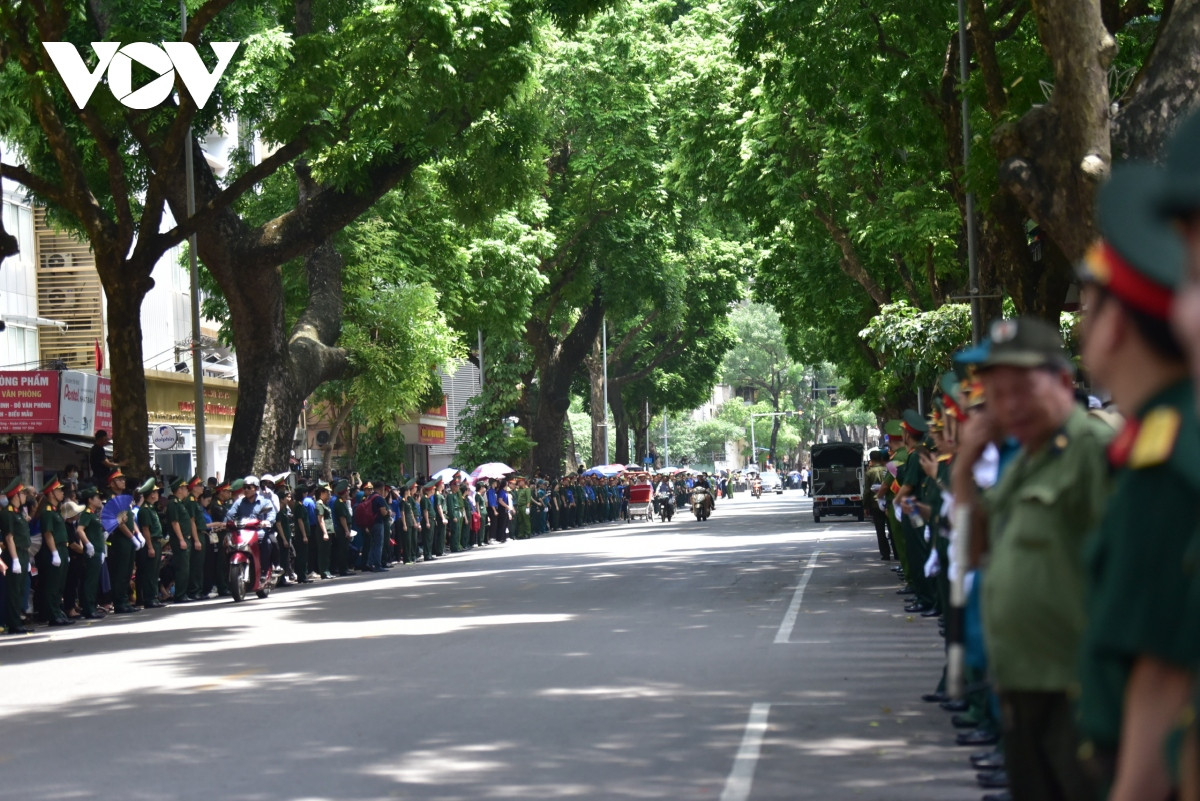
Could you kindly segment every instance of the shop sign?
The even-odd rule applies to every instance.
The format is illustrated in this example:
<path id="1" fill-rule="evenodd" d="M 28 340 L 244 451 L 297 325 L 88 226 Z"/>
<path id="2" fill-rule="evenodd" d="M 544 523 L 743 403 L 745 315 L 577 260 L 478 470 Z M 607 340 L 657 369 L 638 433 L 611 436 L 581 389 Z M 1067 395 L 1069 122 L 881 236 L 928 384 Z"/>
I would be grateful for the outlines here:
<path id="1" fill-rule="evenodd" d="M 0 371 L 0 434 L 54 433 L 58 431 L 59 375 L 56 371 Z"/>
<path id="2" fill-rule="evenodd" d="M 75 371 L 63 371 L 61 375 L 58 423 L 58 433 L 92 437 L 97 427 L 95 417 L 98 382 L 98 376 Z"/>
<path id="3" fill-rule="evenodd" d="M 97 386 L 95 420 L 95 429 L 100 430 L 112 431 L 113 420 L 112 415 L 111 379 L 104 377 L 99 377 Z"/>
<path id="4" fill-rule="evenodd" d="M 446 430 L 444 426 L 439 426 L 420 424 L 418 430 L 418 443 L 424 445 L 444 445 L 446 440 L 445 435 Z"/>
<path id="5" fill-rule="evenodd" d="M 152 435 L 152 442 L 157 449 L 164 450 L 173 450 L 179 442 L 180 437 L 178 432 L 173 425 L 166 424 L 155 426 Z"/>

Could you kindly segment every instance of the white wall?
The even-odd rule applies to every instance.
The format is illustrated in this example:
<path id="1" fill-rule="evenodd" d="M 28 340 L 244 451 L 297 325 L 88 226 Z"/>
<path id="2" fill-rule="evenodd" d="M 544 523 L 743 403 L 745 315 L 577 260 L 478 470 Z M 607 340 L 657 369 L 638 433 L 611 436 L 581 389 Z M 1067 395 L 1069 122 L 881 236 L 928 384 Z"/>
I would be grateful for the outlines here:
<path id="1" fill-rule="evenodd" d="M 32 211 L 23 198 L 23 188 L 4 180 L 2 211 L 5 231 L 18 239 L 19 253 L 4 260 L 0 267 L 0 319 L 4 320 L 7 329 L 0 336 L 0 369 L 36 369 L 38 365 L 38 340 L 36 324 L 31 321 L 38 316 L 36 274 Z M 28 321 L 17 322 L 13 317 L 28 318 Z"/>

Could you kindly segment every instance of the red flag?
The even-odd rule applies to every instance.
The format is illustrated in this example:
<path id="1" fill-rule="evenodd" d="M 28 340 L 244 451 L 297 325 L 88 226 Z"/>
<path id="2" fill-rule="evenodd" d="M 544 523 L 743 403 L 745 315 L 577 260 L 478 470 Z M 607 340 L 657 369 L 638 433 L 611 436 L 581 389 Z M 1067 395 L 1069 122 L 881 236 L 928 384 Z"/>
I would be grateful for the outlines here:
<path id="1" fill-rule="evenodd" d="M 103 352 L 98 339 L 95 339 L 95 349 L 94 353 L 95 359 L 95 368 L 97 372 L 102 372 L 104 365 L 104 361 Z"/>

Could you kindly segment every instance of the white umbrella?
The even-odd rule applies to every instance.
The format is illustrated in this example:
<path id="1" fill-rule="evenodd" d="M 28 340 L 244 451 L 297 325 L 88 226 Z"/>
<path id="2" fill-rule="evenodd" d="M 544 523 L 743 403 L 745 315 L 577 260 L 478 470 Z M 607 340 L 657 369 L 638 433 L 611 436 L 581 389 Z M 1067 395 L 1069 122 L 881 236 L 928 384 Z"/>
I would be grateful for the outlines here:
<path id="1" fill-rule="evenodd" d="M 477 480 L 481 478 L 490 479 L 499 479 L 516 472 L 513 468 L 503 463 L 487 463 L 477 467 L 470 475 L 471 480 Z"/>
<path id="2" fill-rule="evenodd" d="M 436 473 L 429 478 L 432 481 L 440 480 L 447 484 L 456 477 L 460 479 L 470 479 L 469 474 L 459 468 L 448 467 Z"/>

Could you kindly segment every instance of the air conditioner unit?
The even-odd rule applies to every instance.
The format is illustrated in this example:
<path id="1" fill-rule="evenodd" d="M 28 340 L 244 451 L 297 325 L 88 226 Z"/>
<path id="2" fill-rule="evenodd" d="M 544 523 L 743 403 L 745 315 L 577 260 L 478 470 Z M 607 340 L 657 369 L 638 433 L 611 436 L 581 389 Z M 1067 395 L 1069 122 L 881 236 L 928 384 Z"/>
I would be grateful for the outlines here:
<path id="1" fill-rule="evenodd" d="M 61 269 L 73 267 L 73 254 L 69 253 L 49 253 L 43 255 L 42 265 L 43 269 Z"/>

